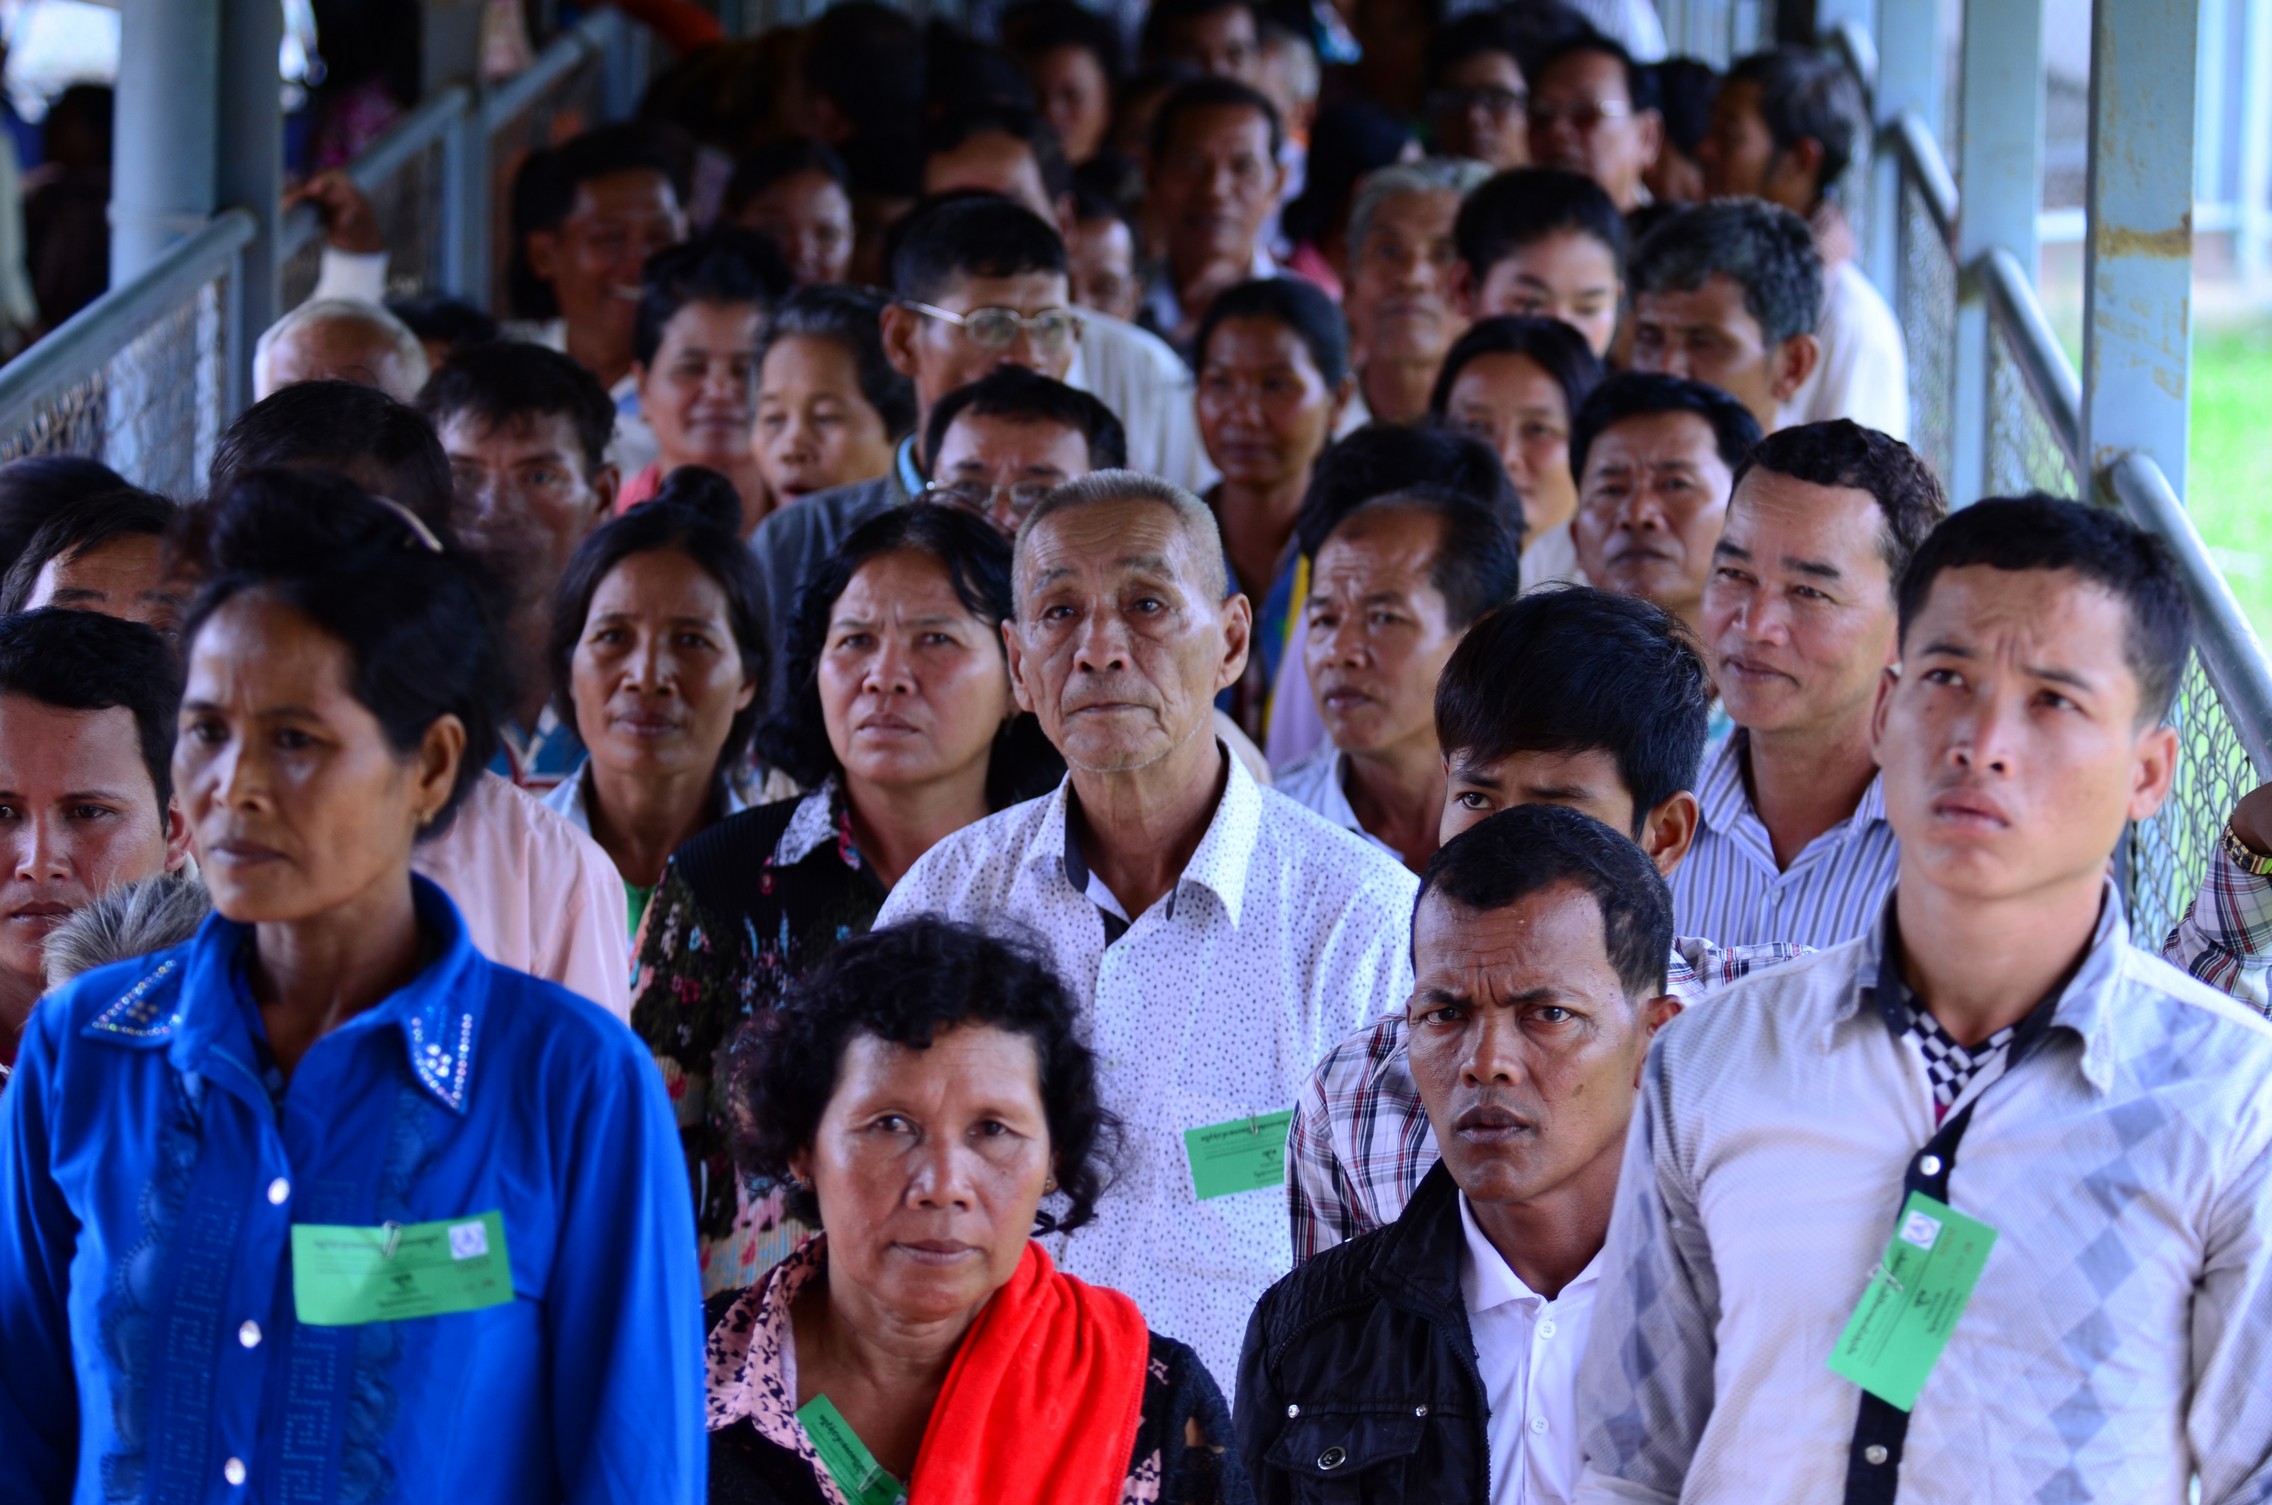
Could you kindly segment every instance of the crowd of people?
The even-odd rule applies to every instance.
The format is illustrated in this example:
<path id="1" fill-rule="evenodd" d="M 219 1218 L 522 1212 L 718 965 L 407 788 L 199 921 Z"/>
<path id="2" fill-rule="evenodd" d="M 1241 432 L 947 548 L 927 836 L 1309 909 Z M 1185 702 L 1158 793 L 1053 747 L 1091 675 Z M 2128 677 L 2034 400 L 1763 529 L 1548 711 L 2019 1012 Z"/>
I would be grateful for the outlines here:
<path id="1" fill-rule="evenodd" d="M 1838 62 L 1788 47 L 1714 70 L 1664 53 L 1648 0 L 1525 0 L 1439 19 L 1421 7 L 1154 0 L 1133 25 L 1063 0 L 984 7 L 983 37 L 856 2 L 744 44 L 715 40 L 665 0 L 625 3 L 691 49 L 642 112 L 539 151 L 514 176 L 502 303 L 385 302 L 387 257 L 345 178 L 309 186 L 334 231 L 317 293 L 271 328 L 198 497 L 159 497 L 80 457 L 0 465 L 0 1500 L 1150 1503 L 2256 1500 L 2272 1475 L 2272 1399 L 2253 1322 L 2271 1310 L 2272 785 L 2241 800 L 2172 933 L 2133 936 L 2109 858 L 2182 774 L 2169 714 L 2192 651 L 2188 596 L 2163 544 L 2101 508 L 2048 496 L 1955 497 L 1910 445 L 1903 333 L 1855 260 L 1840 190 L 1867 122 Z"/>

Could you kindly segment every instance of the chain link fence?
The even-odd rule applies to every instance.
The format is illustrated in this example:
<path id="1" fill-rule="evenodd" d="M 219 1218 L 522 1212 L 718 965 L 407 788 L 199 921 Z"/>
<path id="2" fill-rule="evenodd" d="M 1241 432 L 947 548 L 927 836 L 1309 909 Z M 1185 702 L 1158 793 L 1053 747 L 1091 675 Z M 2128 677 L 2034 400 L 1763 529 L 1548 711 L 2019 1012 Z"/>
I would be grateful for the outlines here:
<path id="1" fill-rule="evenodd" d="M 1991 320 L 1988 347 L 1988 402 L 1985 470 L 1987 494 L 2005 496 L 2037 491 L 2075 500 L 2085 496 L 2063 442 L 2028 387 L 2020 365 L 2000 327 Z"/>
<path id="2" fill-rule="evenodd" d="M 1914 178 L 1904 175 L 1899 230 L 1900 273 L 1895 312 L 1906 337 L 1911 389 L 1912 444 L 1939 476 L 1949 477 L 1953 461 L 1954 419 L 1953 413 L 1957 272 L 1949 245 L 1924 194 Z"/>

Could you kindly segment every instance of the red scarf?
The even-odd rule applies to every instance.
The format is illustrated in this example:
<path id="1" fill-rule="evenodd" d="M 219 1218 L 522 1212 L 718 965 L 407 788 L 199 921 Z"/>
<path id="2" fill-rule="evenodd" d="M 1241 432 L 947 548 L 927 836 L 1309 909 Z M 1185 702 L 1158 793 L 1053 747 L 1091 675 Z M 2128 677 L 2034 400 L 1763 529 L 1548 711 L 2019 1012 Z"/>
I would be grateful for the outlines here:
<path id="1" fill-rule="evenodd" d="M 1039 1243 L 1029 1241 L 1016 1272 L 991 1300 L 963 1342 L 936 1402 L 914 1470 L 910 1505 L 1119 1505 L 1139 1422 L 1150 1337 L 1141 1313 L 1130 1297 L 1059 1273 Z"/>

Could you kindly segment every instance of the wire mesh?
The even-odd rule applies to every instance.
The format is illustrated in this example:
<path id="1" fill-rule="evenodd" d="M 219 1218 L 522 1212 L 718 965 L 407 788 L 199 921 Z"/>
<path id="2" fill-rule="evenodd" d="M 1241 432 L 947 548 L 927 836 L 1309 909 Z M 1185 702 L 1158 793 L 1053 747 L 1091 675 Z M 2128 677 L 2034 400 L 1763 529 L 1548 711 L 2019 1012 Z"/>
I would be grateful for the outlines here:
<path id="1" fill-rule="evenodd" d="M 2014 495 L 2038 490 L 2061 498 L 2078 499 L 2084 495 L 2066 452 L 2035 400 L 1998 326 L 1991 320 L 1988 344 L 1990 409 L 1987 415 L 1985 479 L 1990 495 Z"/>
<path id="2" fill-rule="evenodd" d="M 2169 721 L 2179 736 L 2180 749 L 2172 791 L 2160 812 L 2148 821 L 2133 824 L 2127 837 L 2123 877 L 2132 926 L 2139 943 L 2156 949 L 2186 910 L 2216 852 L 2219 834 L 2237 801 L 2259 783 L 2253 762 L 2196 656 L 2191 659 Z"/>
<path id="3" fill-rule="evenodd" d="M 1900 273 L 1897 313 L 1906 338 L 1912 401 L 1912 444 L 1945 481 L 1952 469 L 1955 328 L 1957 276 L 1953 256 L 1918 185 L 1904 175 L 1899 231 Z"/>
<path id="4" fill-rule="evenodd" d="M 99 459 L 136 484 L 179 499 L 200 489 L 227 414 L 228 380 L 224 318 L 227 296 L 226 275 L 216 275 L 140 330 L 94 368 L 60 386 L 37 405 L 30 420 L 0 439 L 0 462 L 37 454 L 69 453 Z"/>

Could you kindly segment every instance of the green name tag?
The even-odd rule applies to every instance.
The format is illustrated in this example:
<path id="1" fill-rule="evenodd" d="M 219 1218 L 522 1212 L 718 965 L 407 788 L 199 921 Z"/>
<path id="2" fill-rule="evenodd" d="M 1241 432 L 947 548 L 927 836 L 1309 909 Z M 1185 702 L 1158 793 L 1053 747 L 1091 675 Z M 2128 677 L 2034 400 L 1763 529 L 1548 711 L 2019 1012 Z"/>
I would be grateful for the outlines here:
<path id="1" fill-rule="evenodd" d="M 1977 1284 L 1997 1235 L 1994 1229 L 1920 1192 L 1912 1192 L 1903 1208 L 1900 1222 L 1829 1362 L 1830 1368 L 1903 1412 L 1912 1409 Z"/>
<path id="2" fill-rule="evenodd" d="M 295 1311 L 300 1322 L 317 1326 L 340 1326 L 428 1317 L 505 1304 L 515 1299 L 501 1213 L 489 1212 L 463 1218 L 407 1225 L 364 1226 L 295 1224 L 291 1230 Z"/>
<path id="3" fill-rule="evenodd" d="M 820 1459 L 851 1505 L 906 1505 L 907 1493 L 880 1464 L 825 1395 L 817 1395 L 795 1413 L 814 1445 Z"/>
<path id="4" fill-rule="evenodd" d="M 1285 1148 L 1293 1111 L 1287 1110 L 1184 1131 L 1196 1198 L 1202 1200 L 1283 1186 L 1285 1179 Z"/>

